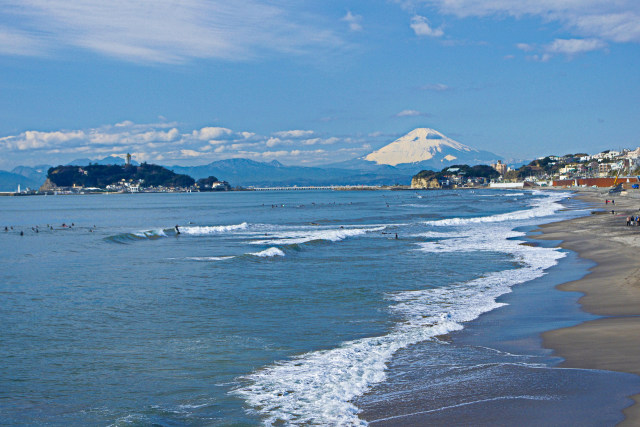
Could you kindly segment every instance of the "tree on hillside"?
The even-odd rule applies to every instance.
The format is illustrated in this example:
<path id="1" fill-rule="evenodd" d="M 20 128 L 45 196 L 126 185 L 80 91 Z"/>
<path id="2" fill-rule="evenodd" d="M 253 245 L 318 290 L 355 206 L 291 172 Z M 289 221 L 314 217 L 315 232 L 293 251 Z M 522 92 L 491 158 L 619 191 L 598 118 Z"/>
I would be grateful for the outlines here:
<path id="1" fill-rule="evenodd" d="M 161 166 L 144 163 L 140 166 L 124 165 L 105 165 L 91 164 L 85 167 L 73 166 L 59 166 L 48 170 L 48 177 L 55 185 L 63 187 L 77 186 L 88 187 L 103 187 L 123 181 L 136 182 L 141 180 L 144 186 L 190 187 L 195 183 L 194 179 L 187 175 L 180 175 Z"/>

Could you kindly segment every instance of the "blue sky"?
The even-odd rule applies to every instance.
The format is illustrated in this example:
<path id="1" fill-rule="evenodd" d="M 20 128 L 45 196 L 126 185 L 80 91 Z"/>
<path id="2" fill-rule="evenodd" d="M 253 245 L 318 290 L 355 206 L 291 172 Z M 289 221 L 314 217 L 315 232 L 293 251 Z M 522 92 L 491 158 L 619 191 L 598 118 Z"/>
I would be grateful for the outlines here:
<path id="1" fill-rule="evenodd" d="M 640 146 L 640 3 L 636 0 L 354 0 L 310 2 L 290 0 L 207 0 L 104 1 L 90 0 L 4 0 L 0 5 L 0 170 L 22 165 L 65 163 L 77 158 L 98 158 L 131 152 L 136 160 L 171 165 L 194 165 L 234 157 L 302 165 L 325 164 L 363 156 L 417 127 L 432 127 L 465 144 L 512 158 L 530 158 L 546 155 Z"/>

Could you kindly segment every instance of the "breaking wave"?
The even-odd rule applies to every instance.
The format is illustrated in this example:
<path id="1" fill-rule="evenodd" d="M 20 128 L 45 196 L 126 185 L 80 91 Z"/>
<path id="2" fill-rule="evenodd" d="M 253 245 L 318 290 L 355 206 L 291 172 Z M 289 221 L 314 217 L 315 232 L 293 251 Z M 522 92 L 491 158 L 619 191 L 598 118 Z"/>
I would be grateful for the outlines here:
<path id="1" fill-rule="evenodd" d="M 365 234 L 384 230 L 387 226 L 377 226 L 379 227 L 361 228 L 350 228 L 328 229 L 299 229 L 281 231 L 277 231 L 271 234 L 269 239 L 251 241 L 252 244 L 269 245 L 288 245 L 299 244 L 322 240 L 334 242 L 340 241 L 350 237 L 360 236 Z"/>
<path id="2" fill-rule="evenodd" d="M 271 257 L 280 256 L 284 257 L 285 255 L 284 251 L 280 249 L 275 247 L 271 247 L 262 251 L 253 253 L 249 253 L 249 255 L 252 255 L 258 257 Z"/>

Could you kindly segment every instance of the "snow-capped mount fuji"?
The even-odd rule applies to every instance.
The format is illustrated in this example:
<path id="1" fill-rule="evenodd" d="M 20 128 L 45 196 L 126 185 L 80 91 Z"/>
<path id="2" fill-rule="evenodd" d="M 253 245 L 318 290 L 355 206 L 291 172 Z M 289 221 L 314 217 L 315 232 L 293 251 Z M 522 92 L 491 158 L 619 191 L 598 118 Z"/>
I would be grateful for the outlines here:
<path id="1" fill-rule="evenodd" d="M 362 160 L 375 163 L 377 165 L 387 165 L 396 167 L 411 166 L 417 166 L 439 170 L 451 164 L 464 164 L 473 165 L 482 163 L 487 164 L 502 159 L 502 157 L 490 152 L 478 150 L 458 142 L 433 129 L 427 128 L 417 128 L 387 145 L 363 157 Z"/>

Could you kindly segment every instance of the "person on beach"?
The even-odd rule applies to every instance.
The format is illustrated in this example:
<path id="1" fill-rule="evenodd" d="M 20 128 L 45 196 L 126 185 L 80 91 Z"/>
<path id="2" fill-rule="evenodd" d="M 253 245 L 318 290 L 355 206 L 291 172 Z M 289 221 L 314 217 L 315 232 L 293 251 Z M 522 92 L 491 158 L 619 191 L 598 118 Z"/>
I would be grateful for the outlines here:
<path id="1" fill-rule="evenodd" d="M 627 216 L 626 220 L 626 224 L 627 226 L 631 226 L 632 219 L 631 216 Z"/>

